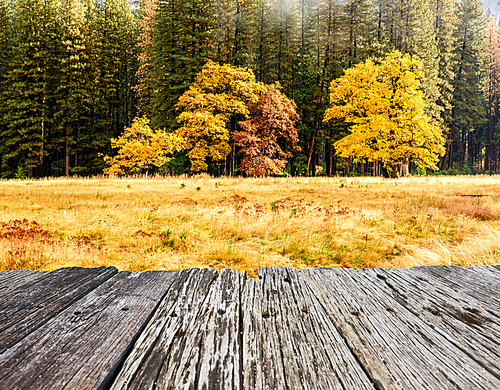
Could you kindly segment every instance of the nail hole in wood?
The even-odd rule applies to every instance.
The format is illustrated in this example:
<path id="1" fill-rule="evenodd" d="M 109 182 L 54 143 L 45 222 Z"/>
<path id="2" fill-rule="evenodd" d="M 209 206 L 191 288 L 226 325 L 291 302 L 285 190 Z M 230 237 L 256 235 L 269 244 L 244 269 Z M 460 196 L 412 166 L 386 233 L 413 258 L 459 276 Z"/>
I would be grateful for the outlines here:
<path id="1" fill-rule="evenodd" d="M 287 283 L 290 284 L 291 283 L 291 279 L 288 277 L 287 277 L 283 280 Z"/>
<path id="2" fill-rule="evenodd" d="M 467 308 L 466 306 L 465 310 L 471 313 L 478 315 L 481 313 L 480 310 L 479 310 L 475 308 Z"/>
<path id="3" fill-rule="evenodd" d="M 172 312 L 170 316 L 171 317 L 177 317 L 177 314 L 174 312 Z"/>
<path id="4" fill-rule="evenodd" d="M 359 317 L 360 315 L 361 314 L 357 311 L 353 311 L 350 313 L 354 316 Z"/>
<path id="5" fill-rule="evenodd" d="M 130 309 L 128 307 L 124 307 L 120 310 L 123 311 L 127 311 Z"/>
<path id="6" fill-rule="evenodd" d="M 225 314 L 225 310 L 221 309 L 219 309 L 218 312 L 219 315 L 224 315 Z"/>
<path id="7" fill-rule="evenodd" d="M 268 319 L 270 316 L 269 312 L 267 311 L 266 311 L 262 313 L 262 316 L 264 319 Z"/>
<path id="8" fill-rule="evenodd" d="M 386 280 L 388 278 L 386 276 L 379 274 L 377 274 L 377 278 L 378 278 L 382 280 Z"/>
<path id="9" fill-rule="evenodd" d="M 395 313 L 395 310 L 389 307 L 390 308 L 386 308 L 387 311 L 393 313 Z"/>

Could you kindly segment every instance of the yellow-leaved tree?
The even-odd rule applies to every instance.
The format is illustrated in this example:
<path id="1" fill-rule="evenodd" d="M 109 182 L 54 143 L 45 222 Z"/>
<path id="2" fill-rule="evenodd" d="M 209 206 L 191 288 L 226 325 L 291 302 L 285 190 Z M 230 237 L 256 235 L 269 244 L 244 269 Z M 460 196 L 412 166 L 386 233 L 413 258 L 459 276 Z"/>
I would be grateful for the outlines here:
<path id="1" fill-rule="evenodd" d="M 190 87 L 180 98 L 177 107 L 183 111 L 178 117 L 181 127 L 176 133 L 186 141 L 192 171 L 207 171 L 209 162 L 219 166 L 231 151 L 230 139 L 231 131 L 231 121 L 236 128 L 237 116 L 247 119 L 249 112 L 248 103 L 257 103 L 259 96 L 267 90 L 264 85 L 255 81 L 255 77 L 252 71 L 227 65 L 219 65 L 213 62 L 208 62 L 197 76 L 194 82 Z"/>
<path id="2" fill-rule="evenodd" d="M 343 157 L 351 157 L 356 161 L 380 162 L 384 168 L 396 178 L 398 164 L 411 160 L 423 168 L 437 169 L 438 157 L 445 153 L 444 144 L 443 129 L 427 115 L 421 84 L 423 78 L 421 61 L 414 56 L 393 51 L 378 65 L 369 60 L 345 71 L 344 76 L 332 81 L 330 96 L 331 106 L 326 110 L 324 122 L 337 118 L 345 121 L 349 126 L 350 134 L 335 143 L 336 152 Z"/>
<path id="3" fill-rule="evenodd" d="M 178 134 L 172 133 L 167 133 L 163 130 L 153 131 L 149 125 L 149 119 L 144 117 L 134 119 L 131 127 L 125 129 L 123 134 L 119 137 L 111 140 L 112 147 L 118 149 L 117 155 L 113 157 L 105 156 L 104 160 L 108 166 L 105 170 L 106 174 L 122 175 L 133 174 L 147 174 L 150 169 L 162 167 L 166 165 L 170 160 L 172 154 L 185 149 L 185 142 Z"/>

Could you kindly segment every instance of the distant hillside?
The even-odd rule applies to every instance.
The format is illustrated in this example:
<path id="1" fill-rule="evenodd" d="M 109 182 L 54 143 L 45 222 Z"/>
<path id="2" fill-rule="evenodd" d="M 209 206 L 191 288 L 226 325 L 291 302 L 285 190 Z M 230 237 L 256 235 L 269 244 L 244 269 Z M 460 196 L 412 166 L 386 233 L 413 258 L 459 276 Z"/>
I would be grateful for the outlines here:
<path id="1" fill-rule="evenodd" d="M 498 0 L 482 0 L 483 2 L 483 7 L 486 12 L 487 12 L 488 8 L 494 16 L 498 24 L 500 17 L 500 1 Z"/>

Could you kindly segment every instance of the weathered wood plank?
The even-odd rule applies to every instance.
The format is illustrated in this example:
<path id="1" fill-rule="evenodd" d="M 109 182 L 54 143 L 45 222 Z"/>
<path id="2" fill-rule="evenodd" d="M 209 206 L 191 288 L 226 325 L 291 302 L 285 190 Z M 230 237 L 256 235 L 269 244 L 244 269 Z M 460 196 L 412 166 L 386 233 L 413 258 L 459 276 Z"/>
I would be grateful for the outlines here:
<path id="1" fill-rule="evenodd" d="M 3 296 L 9 292 L 25 284 L 34 282 L 37 279 L 43 276 L 47 272 L 41 271 L 30 271 L 14 270 L 9 271 L 4 271 L 0 272 L 0 296 Z"/>
<path id="2" fill-rule="evenodd" d="M 500 379 L 500 346 L 498 342 L 500 338 L 500 318 L 488 312 L 479 301 L 474 298 L 439 283 L 430 283 L 419 279 L 419 273 L 412 269 L 388 270 L 359 270 L 357 276 L 362 275 L 360 282 L 369 280 L 373 283 L 378 284 L 402 306 L 428 324 L 437 332 L 495 376 Z"/>
<path id="3" fill-rule="evenodd" d="M 177 272 L 147 272 L 139 274 L 121 272 L 101 285 L 58 315 L 33 332 L 0 356 L 0 382 L 3 388 L 16 389 L 57 389 L 68 388 L 84 390 L 101 388 L 109 382 L 131 348 L 133 343 L 176 277 Z"/>
<path id="4" fill-rule="evenodd" d="M 239 333 L 239 303 L 240 285 L 245 277 L 234 270 L 223 270 L 219 276 L 215 270 L 203 269 L 201 270 L 183 270 L 135 345 L 111 389 L 235 389 L 240 388 L 241 368 Z"/>
<path id="5" fill-rule="evenodd" d="M 481 273 L 455 266 L 430 266 L 428 267 L 417 267 L 411 268 L 412 272 L 419 277 L 423 281 L 427 281 L 431 284 L 440 284 L 449 288 L 455 291 L 463 293 L 480 301 L 483 307 L 487 307 L 488 311 L 500 314 L 500 296 L 498 293 L 500 290 L 500 279 L 493 277 L 480 277 Z"/>
<path id="6" fill-rule="evenodd" d="M 71 305 L 117 273 L 116 268 L 109 268 L 101 267 L 92 269 L 76 268 L 67 268 L 47 273 L 33 282 L 24 285 L 0 297 L 0 354 L 8 349 Z"/>
<path id="7" fill-rule="evenodd" d="M 316 269 L 301 270 L 301 274 L 316 295 L 371 378 L 375 382 L 378 389 L 485 389 L 500 388 L 500 380 L 486 370 L 427 323 L 399 303 L 380 288 L 380 284 L 365 277 L 362 271 L 335 269 L 324 270 Z"/>
<path id="8" fill-rule="evenodd" d="M 500 281 L 500 269 L 496 266 L 472 266 L 468 268 L 469 271 L 473 271 L 478 273 L 483 274 L 488 278 L 491 278 L 496 279 Z M 478 277 L 477 274 L 476 277 Z"/>
<path id="9" fill-rule="evenodd" d="M 296 270 L 283 268 L 270 268 L 259 270 L 260 281 L 248 280 L 242 294 L 243 348 L 243 383 L 245 389 L 375 389 L 332 322 L 317 300 Z"/>

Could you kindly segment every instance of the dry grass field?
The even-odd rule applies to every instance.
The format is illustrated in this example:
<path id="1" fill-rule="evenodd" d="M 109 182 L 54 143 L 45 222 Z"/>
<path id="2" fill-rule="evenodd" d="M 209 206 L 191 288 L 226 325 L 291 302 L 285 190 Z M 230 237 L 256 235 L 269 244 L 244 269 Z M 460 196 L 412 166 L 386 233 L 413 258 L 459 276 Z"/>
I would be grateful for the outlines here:
<path id="1" fill-rule="evenodd" d="M 394 180 L 378 178 L 214 178 L 200 176 L 191 178 L 109 179 L 61 179 L 0 181 L 0 270 L 15 269 L 53 270 L 65 266 L 86 266 L 114 265 L 121 270 L 137 271 L 196 267 L 233 268 L 247 271 L 250 276 L 255 276 L 258 268 L 264 266 L 323 267 L 409 267 L 418 265 L 445 264 L 463 265 L 500 264 L 500 177 L 413 177 Z"/>

